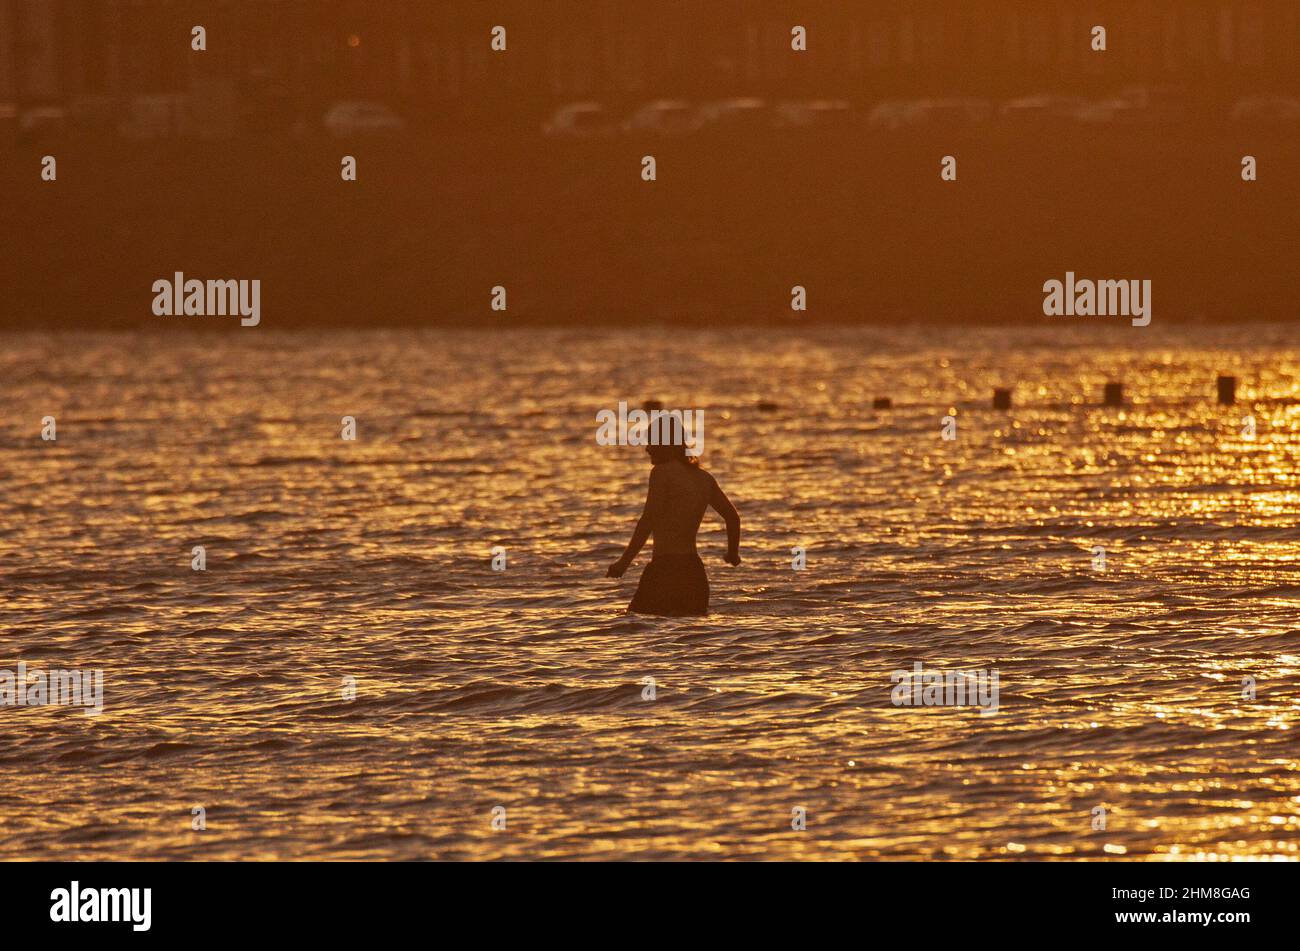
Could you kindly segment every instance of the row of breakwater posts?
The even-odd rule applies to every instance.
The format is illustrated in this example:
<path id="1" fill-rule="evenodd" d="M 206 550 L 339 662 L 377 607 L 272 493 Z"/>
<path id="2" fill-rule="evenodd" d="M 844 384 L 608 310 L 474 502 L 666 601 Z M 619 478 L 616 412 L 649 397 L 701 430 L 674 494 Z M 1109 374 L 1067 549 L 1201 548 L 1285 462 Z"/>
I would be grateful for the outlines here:
<path id="1" fill-rule="evenodd" d="M 1216 379 L 1217 402 L 1221 405 L 1235 405 L 1236 399 L 1237 377 L 1227 375 L 1219 375 Z M 1104 384 L 1102 405 L 1108 407 L 1121 407 L 1125 405 L 1123 382 L 1110 381 Z M 1013 388 L 994 388 L 992 398 L 992 407 L 997 410 L 1011 410 L 1012 404 Z"/>
<path id="2" fill-rule="evenodd" d="M 1237 377 L 1227 375 L 1219 375 L 1216 380 L 1217 403 L 1221 405 L 1234 405 L 1236 401 Z M 1123 382 L 1108 382 L 1104 384 L 1102 405 L 1108 407 L 1121 407 L 1125 405 Z M 992 408 L 996 410 L 1011 410 L 1013 405 L 1013 387 L 1000 388 L 993 389 L 992 400 Z M 871 407 L 875 410 L 888 410 L 894 408 L 891 397 L 878 396 L 873 399 Z M 761 400 L 756 405 L 757 411 L 766 413 L 779 411 L 779 404 L 770 400 Z M 656 399 L 646 399 L 641 406 L 646 411 L 663 410 L 664 406 L 663 401 Z"/>

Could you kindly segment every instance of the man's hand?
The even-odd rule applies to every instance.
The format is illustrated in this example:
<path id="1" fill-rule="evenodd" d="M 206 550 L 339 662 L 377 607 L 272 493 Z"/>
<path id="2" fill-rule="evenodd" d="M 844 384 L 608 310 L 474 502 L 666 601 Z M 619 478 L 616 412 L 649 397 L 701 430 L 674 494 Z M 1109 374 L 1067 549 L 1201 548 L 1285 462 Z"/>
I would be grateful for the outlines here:
<path id="1" fill-rule="evenodd" d="M 621 558 L 611 564 L 607 570 L 607 577 L 614 578 L 621 578 L 629 566 L 628 562 Z"/>
<path id="2" fill-rule="evenodd" d="M 731 566 L 737 566 L 742 562 L 738 552 L 734 551 L 730 551 L 724 556 L 724 561 Z"/>

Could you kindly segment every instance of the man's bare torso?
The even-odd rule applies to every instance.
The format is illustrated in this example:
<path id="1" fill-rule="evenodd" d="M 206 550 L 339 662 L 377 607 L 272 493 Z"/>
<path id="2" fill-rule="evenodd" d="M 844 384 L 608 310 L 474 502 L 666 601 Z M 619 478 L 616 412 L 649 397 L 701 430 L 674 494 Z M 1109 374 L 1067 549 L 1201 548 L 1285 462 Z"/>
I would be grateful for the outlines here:
<path id="1" fill-rule="evenodd" d="M 652 533 L 655 555 L 696 553 L 696 535 L 704 513 L 709 504 L 714 484 L 712 476 L 697 467 L 674 462 L 656 465 L 652 474 L 657 483 L 654 490 L 663 494 L 652 507 Z"/>

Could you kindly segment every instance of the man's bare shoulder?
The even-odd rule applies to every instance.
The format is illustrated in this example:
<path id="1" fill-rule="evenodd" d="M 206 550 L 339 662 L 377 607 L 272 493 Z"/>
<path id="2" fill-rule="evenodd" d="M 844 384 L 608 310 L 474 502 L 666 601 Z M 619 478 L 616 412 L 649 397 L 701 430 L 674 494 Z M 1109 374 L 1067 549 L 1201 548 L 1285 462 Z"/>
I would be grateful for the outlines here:
<path id="1" fill-rule="evenodd" d="M 706 470 L 701 467 L 695 469 L 697 477 L 703 484 L 707 490 L 711 491 L 717 487 L 717 482 L 714 476 Z"/>

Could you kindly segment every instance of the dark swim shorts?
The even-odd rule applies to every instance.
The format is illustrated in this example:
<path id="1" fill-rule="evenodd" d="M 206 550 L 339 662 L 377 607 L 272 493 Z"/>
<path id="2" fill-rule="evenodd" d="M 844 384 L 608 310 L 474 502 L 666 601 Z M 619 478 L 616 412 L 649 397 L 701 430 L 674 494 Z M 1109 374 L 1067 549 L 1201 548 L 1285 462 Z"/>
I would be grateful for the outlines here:
<path id="1" fill-rule="evenodd" d="M 702 560 L 695 554 L 665 554 L 654 556 L 642 573 L 637 590 L 628 608 L 629 612 L 666 616 L 690 616 L 708 614 L 709 584 Z"/>

